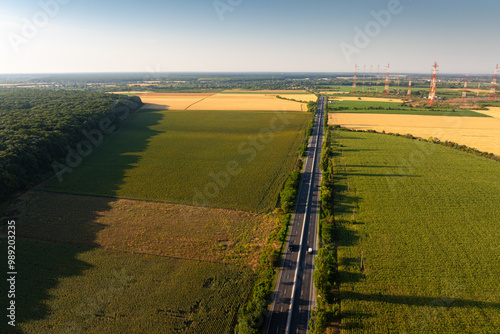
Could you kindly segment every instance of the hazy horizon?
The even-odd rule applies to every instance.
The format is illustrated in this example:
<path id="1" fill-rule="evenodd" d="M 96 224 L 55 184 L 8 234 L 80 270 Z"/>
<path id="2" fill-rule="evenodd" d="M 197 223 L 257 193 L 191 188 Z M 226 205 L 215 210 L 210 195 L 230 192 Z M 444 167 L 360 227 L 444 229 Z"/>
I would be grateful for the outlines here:
<path id="1" fill-rule="evenodd" d="M 494 42 L 494 36 L 500 26 L 497 15 L 500 10 L 500 3 L 492 0 L 464 1 L 361 0 L 356 2 L 304 1 L 223 0 L 145 1 L 138 3 L 130 1 L 113 1 L 30 0 L 22 2 L 13 2 L 0 5 L 0 74 L 126 73 L 331 73 L 352 73 L 356 63 L 361 73 L 365 64 L 367 73 L 385 72 L 385 66 L 390 63 L 392 73 L 430 73 L 432 65 L 437 60 L 442 74 L 461 74 L 492 75 L 499 60 L 500 44 Z"/>
<path id="2" fill-rule="evenodd" d="M 354 71 L 348 72 L 341 72 L 303 71 L 287 72 L 265 71 L 172 71 L 168 72 L 152 72 L 156 75 L 200 74 L 261 74 L 268 75 L 272 74 L 277 75 L 287 75 L 300 74 L 305 75 L 309 74 L 318 75 L 353 75 Z M 0 76 L 23 76 L 38 75 L 42 76 L 47 75 L 111 75 L 120 74 L 147 75 L 152 76 L 151 72 L 129 71 L 118 71 L 116 72 L 50 72 L 28 73 L 0 73 Z M 493 73 L 442 73 L 438 72 L 438 76 L 459 76 L 463 75 L 470 76 L 479 76 L 483 77 L 488 76 L 493 77 Z M 403 75 L 420 75 L 422 76 L 431 75 L 431 69 L 428 73 L 418 72 L 390 72 L 390 76 Z M 385 77 L 385 71 L 379 73 L 379 77 Z M 360 77 L 360 73 L 358 70 L 358 78 Z M 375 77 L 376 73 L 374 72 L 372 76 Z M 366 75 L 368 78 L 369 74 L 367 71 Z"/>

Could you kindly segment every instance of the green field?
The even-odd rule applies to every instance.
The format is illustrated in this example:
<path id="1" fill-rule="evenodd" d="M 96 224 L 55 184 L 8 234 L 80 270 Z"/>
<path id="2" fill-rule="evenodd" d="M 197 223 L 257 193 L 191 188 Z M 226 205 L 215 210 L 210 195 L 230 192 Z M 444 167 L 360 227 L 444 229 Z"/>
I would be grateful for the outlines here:
<path id="1" fill-rule="evenodd" d="M 332 103 L 329 103 L 330 106 L 336 107 L 357 108 L 362 109 L 366 108 L 367 109 L 371 107 L 372 108 L 402 108 L 401 103 L 397 102 L 386 102 L 364 101 L 345 101 L 333 100 Z M 339 99 L 343 99 L 340 96 Z"/>
<path id="2" fill-rule="evenodd" d="M 238 111 L 157 111 L 145 110 L 130 118 L 119 130 L 111 135 L 71 173 L 64 174 L 63 182 L 54 179 L 43 188 L 52 191 L 190 204 L 262 212 L 275 208 L 279 190 L 296 162 L 298 150 L 304 138 L 304 131 L 312 114 L 296 112 Z"/>
<path id="3" fill-rule="evenodd" d="M 165 111 L 143 110 L 132 115 L 114 132 L 93 147 L 73 171 L 62 175 L 63 181 L 53 178 L 36 190 L 24 194 L 11 204 L 9 210 L 17 221 L 18 271 L 23 273 L 18 277 L 16 302 L 19 310 L 17 321 L 19 333 L 233 333 L 240 307 L 246 304 L 264 248 L 271 252 L 278 246 L 267 241 L 278 227 L 278 215 L 269 213 L 275 207 L 282 185 L 295 165 L 311 114 L 298 112 L 244 111 Z M 229 209 L 267 212 L 260 214 Z M 164 202 L 193 204 L 197 207 Z M 0 288 L 5 289 L 6 280 Z"/>
<path id="4" fill-rule="evenodd" d="M 232 333 L 238 309 L 244 302 L 252 286 L 253 274 L 249 269 L 216 263 L 192 261 L 90 248 L 25 239 L 18 239 L 18 269 L 19 273 L 17 284 L 18 332 L 33 334 L 46 333 L 203 333 Z M 7 321 L 2 321 L 2 329 Z"/>
<path id="5" fill-rule="evenodd" d="M 401 103 L 393 102 L 382 102 L 360 101 L 341 101 L 343 102 L 334 101 L 328 105 L 333 108 L 343 107 L 348 109 L 330 111 L 337 113 L 363 113 L 386 114 L 424 115 L 433 116 L 448 116 L 471 117 L 491 117 L 471 110 L 461 109 L 457 108 L 455 112 L 453 109 L 435 109 L 431 110 L 426 108 L 411 107 L 401 106 Z"/>
<path id="6" fill-rule="evenodd" d="M 388 135 L 339 131 L 334 131 L 336 174 L 336 221 L 340 224 L 338 257 L 341 280 L 342 333 L 496 333 L 500 327 L 500 267 L 497 262 L 500 257 L 500 209 L 500 163 L 438 145 Z M 360 270 L 361 253 L 364 260 L 364 271 Z"/>

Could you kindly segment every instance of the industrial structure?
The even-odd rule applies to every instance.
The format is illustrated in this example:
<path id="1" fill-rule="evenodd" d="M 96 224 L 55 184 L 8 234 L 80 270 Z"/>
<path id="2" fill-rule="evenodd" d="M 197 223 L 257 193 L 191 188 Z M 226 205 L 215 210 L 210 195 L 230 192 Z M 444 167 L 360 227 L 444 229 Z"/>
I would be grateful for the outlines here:
<path id="1" fill-rule="evenodd" d="M 390 64 L 388 64 L 387 68 L 387 72 L 386 76 L 384 92 L 383 93 L 387 95 L 389 92 L 389 74 Z"/>
<path id="2" fill-rule="evenodd" d="M 496 88 L 497 80 L 498 69 L 498 65 L 497 63 L 496 67 L 493 80 L 491 86 L 489 97 L 490 101 L 491 100 L 495 99 Z"/>
<path id="3" fill-rule="evenodd" d="M 411 90 L 412 80 L 412 76 L 410 76 L 409 79 L 409 84 L 407 94 L 407 98 L 410 99 L 411 97 Z"/>
<path id="4" fill-rule="evenodd" d="M 434 62 L 432 74 L 430 90 L 428 98 L 428 102 L 427 106 L 432 108 L 436 97 L 437 76 L 437 71 L 438 66 L 437 62 Z"/>
<path id="5" fill-rule="evenodd" d="M 462 100 L 465 100 L 466 98 L 467 92 L 468 78 L 465 79 L 465 80 L 462 96 Z"/>
<path id="6" fill-rule="evenodd" d="M 358 67 L 356 63 L 355 65 L 355 68 L 353 80 L 352 93 L 355 93 L 356 92 L 357 78 L 357 71 Z"/>

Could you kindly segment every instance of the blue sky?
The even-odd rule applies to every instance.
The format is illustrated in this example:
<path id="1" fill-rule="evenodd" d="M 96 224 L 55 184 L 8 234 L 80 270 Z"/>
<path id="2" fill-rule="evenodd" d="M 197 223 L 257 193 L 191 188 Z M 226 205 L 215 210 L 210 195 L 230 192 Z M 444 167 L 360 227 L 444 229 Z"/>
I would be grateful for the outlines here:
<path id="1" fill-rule="evenodd" d="M 118 72 L 123 71 L 138 72 L 211 71 L 334 72 L 351 72 L 356 64 L 383 68 L 389 62 L 393 72 L 416 72 L 429 73 L 434 60 L 439 62 L 441 73 L 492 73 L 496 64 L 500 62 L 500 43 L 498 43 L 500 2 L 495 0 L 462 1 L 440 0 L 362 0 L 340 1 L 312 0 L 308 1 L 286 0 L 164 0 L 160 1 L 102 0 L 24 0 L 0 4 L 0 73 Z"/>

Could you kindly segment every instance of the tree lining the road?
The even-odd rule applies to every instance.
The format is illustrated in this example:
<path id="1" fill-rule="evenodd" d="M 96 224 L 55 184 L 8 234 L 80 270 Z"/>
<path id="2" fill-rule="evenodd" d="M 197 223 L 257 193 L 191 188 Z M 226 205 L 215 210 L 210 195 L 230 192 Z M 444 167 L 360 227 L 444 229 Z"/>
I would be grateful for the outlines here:
<path id="1" fill-rule="evenodd" d="M 333 204 L 334 196 L 334 164 L 332 158 L 333 154 L 331 149 L 332 141 L 332 136 L 331 129 L 328 125 L 328 112 L 325 111 L 324 129 L 325 135 L 320 163 L 320 167 L 323 172 L 320 191 L 320 218 L 319 233 L 321 246 L 315 259 L 315 269 L 313 273 L 313 280 L 317 297 L 317 307 L 312 311 L 309 325 L 311 334 L 319 334 L 326 333 L 326 331 L 336 319 L 339 314 L 339 302 L 335 294 L 335 289 L 338 289 L 337 251 L 336 247 L 337 229 L 334 219 L 334 208 Z"/>

